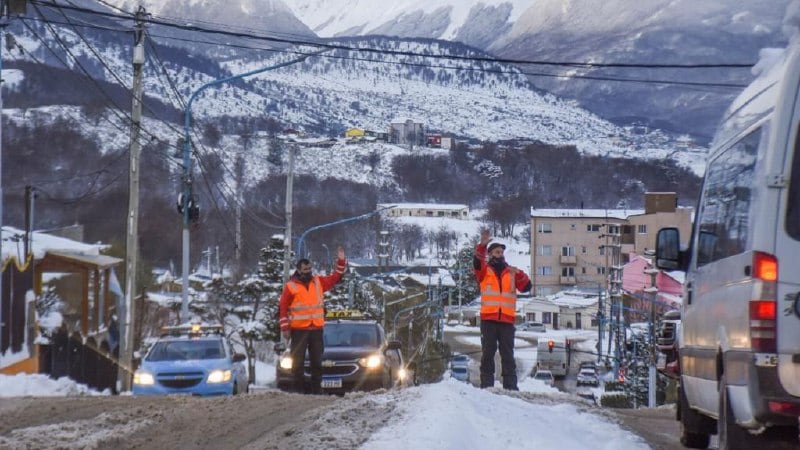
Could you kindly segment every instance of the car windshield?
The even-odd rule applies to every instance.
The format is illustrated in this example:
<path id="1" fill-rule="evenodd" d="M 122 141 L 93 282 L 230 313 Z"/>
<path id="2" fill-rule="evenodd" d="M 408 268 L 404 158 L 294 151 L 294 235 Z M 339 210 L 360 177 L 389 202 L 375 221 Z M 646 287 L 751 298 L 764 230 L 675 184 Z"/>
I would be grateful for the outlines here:
<path id="1" fill-rule="evenodd" d="M 324 343 L 325 347 L 379 347 L 377 329 L 374 325 L 359 323 L 326 323 L 324 330 Z"/>
<path id="2" fill-rule="evenodd" d="M 219 359 L 225 357 L 224 347 L 221 339 L 189 339 L 185 340 L 162 340 L 157 342 L 150 351 L 146 359 L 148 361 L 194 360 L 211 359 Z"/>
<path id="3" fill-rule="evenodd" d="M 455 367 L 451 369 L 453 371 L 451 372 L 463 374 L 467 372 L 467 369 L 464 367 Z"/>
<path id="4" fill-rule="evenodd" d="M 552 378 L 552 376 L 550 373 L 538 372 L 535 376 L 534 378 L 537 379 L 544 380 L 548 380 Z"/>
<path id="5" fill-rule="evenodd" d="M 595 374 L 595 372 L 593 370 L 589 369 L 584 369 L 579 373 L 582 375 L 594 376 Z"/>

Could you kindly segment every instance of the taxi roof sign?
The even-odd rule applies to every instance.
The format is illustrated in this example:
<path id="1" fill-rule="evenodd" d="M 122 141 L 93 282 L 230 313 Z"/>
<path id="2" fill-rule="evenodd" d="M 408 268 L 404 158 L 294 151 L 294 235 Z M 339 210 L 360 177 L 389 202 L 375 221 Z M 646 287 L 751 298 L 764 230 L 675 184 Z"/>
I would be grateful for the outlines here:
<path id="1" fill-rule="evenodd" d="M 165 326 L 161 328 L 162 336 L 169 335 L 177 336 L 182 334 L 197 335 L 223 334 L 224 329 L 222 325 L 210 325 L 195 323 L 190 324 L 186 324 L 175 326 Z"/>
<path id="2" fill-rule="evenodd" d="M 332 310 L 326 312 L 325 319 L 359 319 L 364 318 L 364 314 L 359 310 Z"/>

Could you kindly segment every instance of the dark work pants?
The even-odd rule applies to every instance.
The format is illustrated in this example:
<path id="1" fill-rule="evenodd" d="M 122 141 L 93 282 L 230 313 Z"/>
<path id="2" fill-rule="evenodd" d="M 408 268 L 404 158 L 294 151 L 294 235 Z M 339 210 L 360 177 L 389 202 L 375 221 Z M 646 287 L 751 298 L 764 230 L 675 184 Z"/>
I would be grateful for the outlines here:
<path id="1" fill-rule="evenodd" d="M 480 372 L 480 388 L 494 387 L 495 361 L 495 356 L 498 346 L 501 358 L 503 389 L 518 390 L 516 368 L 514 357 L 514 342 L 515 328 L 513 324 L 494 321 L 486 321 L 482 320 L 480 324 L 482 353 Z"/>
<path id="2" fill-rule="evenodd" d="M 307 330 L 291 329 L 291 336 L 290 349 L 292 360 L 293 388 L 295 392 L 317 394 L 321 394 L 322 364 L 322 355 L 324 350 L 323 333 L 323 329 Z M 311 380 L 310 386 L 307 391 L 304 380 L 304 361 L 306 349 L 308 350 Z"/>

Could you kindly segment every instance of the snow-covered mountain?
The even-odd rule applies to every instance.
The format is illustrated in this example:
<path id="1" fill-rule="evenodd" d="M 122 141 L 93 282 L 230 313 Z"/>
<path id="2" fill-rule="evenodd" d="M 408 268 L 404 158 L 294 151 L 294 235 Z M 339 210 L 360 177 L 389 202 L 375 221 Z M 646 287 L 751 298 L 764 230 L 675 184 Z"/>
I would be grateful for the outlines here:
<path id="1" fill-rule="evenodd" d="M 782 46 L 787 42 L 781 33 L 781 23 L 790 0 L 750 0 L 743 2 L 721 2 L 717 0 L 611 0 L 599 2 L 595 0 L 398 0 L 388 5 L 367 0 L 284 0 L 298 18 L 321 36 L 381 34 L 403 37 L 424 37 L 459 41 L 480 48 L 498 56 L 526 60 L 643 63 L 755 63 L 760 48 Z M 575 99 L 592 111 L 620 123 L 644 123 L 709 137 L 725 107 L 738 92 L 737 88 L 686 86 L 652 83 L 647 81 L 658 80 L 742 85 L 752 78 L 747 69 L 661 70 L 608 70 L 577 71 L 570 68 L 560 70 L 528 66 L 525 71 L 543 75 L 531 77 L 535 85 L 564 97 Z M 553 74 L 583 75 L 602 79 L 559 78 Z M 607 78 L 644 79 L 643 83 L 611 81 Z"/>
<path id="2" fill-rule="evenodd" d="M 234 30 L 254 30 L 262 33 L 266 32 L 287 37 L 302 38 L 313 37 L 314 33 L 303 23 L 296 16 L 282 0 L 239 0 L 231 1 L 209 0 L 111 0 L 106 2 L 128 11 L 136 11 L 139 4 L 145 7 L 147 12 L 161 18 L 178 19 L 196 25 L 224 24 Z"/>

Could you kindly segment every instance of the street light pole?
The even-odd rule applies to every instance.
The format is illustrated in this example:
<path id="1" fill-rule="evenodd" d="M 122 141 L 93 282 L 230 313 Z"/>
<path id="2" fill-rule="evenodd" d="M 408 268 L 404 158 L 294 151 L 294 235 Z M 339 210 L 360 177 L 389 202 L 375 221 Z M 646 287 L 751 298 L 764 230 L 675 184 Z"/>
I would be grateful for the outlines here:
<path id="1" fill-rule="evenodd" d="M 183 155 L 183 190 L 180 200 L 181 211 L 183 216 L 182 243 L 182 297 L 181 320 L 188 320 L 188 304 L 190 232 L 189 227 L 192 217 L 197 211 L 196 203 L 193 199 L 191 145 L 190 133 L 191 123 L 191 106 L 200 93 L 211 87 L 217 86 L 232 81 L 295 64 L 304 61 L 311 56 L 316 56 L 328 50 L 317 51 L 289 61 L 250 71 L 245 73 L 221 78 L 208 83 L 194 91 L 186 105 L 185 109 Z M 196 211 L 190 215 L 190 209 Z"/>

